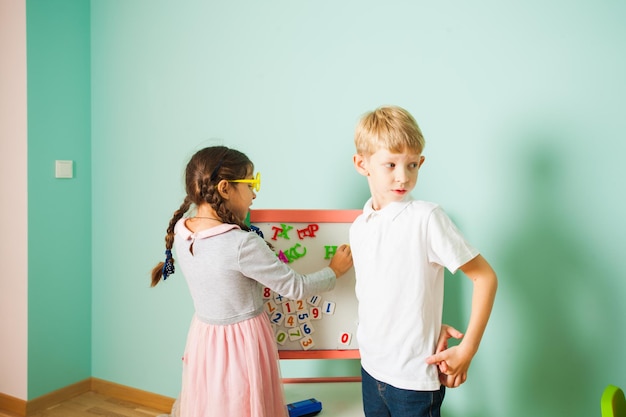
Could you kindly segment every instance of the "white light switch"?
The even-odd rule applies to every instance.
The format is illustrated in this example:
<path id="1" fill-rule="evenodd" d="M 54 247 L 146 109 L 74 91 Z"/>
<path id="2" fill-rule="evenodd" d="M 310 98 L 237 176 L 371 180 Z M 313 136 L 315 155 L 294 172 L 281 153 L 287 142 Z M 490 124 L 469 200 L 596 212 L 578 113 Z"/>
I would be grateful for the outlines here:
<path id="1" fill-rule="evenodd" d="M 55 178 L 73 178 L 73 160 L 55 160 Z"/>

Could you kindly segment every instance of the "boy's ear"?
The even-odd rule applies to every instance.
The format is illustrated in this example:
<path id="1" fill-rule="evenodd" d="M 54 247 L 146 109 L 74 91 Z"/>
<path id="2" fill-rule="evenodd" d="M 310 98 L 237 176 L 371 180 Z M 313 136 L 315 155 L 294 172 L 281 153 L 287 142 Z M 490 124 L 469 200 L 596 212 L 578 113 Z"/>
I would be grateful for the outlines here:
<path id="1" fill-rule="evenodd" d="M 355 168 L 357 172 L 364 176 L 369 176 L 369 172 L 366 168 L 366 161 L 364 156 L 360 154 L 355 154 L 353 157 L 353 161 Z"/>
<path id="2" fill-rule="evenodd" d="M 228 200 L 230 197 L 230 193 L 231 189 L 230 184 L 229 182 L 225 180 L 221 180 L 217 185 L 217 190 L 221 196 L 224 200 Z"/>

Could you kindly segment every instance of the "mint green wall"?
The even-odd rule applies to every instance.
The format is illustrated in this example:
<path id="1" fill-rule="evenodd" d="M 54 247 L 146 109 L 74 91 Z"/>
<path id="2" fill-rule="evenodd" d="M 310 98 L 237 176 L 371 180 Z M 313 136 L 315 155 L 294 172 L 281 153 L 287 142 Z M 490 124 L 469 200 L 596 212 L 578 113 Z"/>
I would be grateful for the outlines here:
<path id="1" fill-rule="evenodd" d="M 91 166 L 90 143 L 90 38 L 89 3 L 70 0 L 27 0 L 28 166 L 28 400 L 91 377 Z M 74 161 L 75 179 L 55 179 L 55 163 L 57 159 Z"/>
<path id="2" fill-rule="evenodd" d="M 449 392 L 445 405 L 448 417 L 599 415 L 598 399 L 607 382 L 626 386 L 624 280 L 621 252 L 626 245 L 625 199 L 618 185 L 626 175 L 623 165 L 626 97 L 625 6 L 617 2 L 526 2 L 305 1 L 92 1 L 92 37 L 94 237 L 94 302 L 93 375 L 175 397 L 179 388 L 180 358 L 192 309 L 181 275 L 154 289 L 148 289 L 148 271 L 162 257 L 164 229 L 182 199 L 182 171 L 187 158 L 200 147 L 220 142 L 246 151 L 263 174 L 264 183 L 254 208 L 360 208 L 368 194 L 365 181 L 352 170 L 352 131 L 360 113 L 382 104 L 400 104 L 413 112 L 427 137 L 426 160 L 415 196 L 440 202 L 499 272 L 501 284 L 493 318 L 465 386 Z M 448 277 L 446 318 L 463 327 L 469 310 L 471 285 L 464 277 Z M 320 372 L 312 363 L 299 367 L 283 363 L 283 375 Z M 110 260 L 117 260 L 116 274 L 110 274 Z"/>
<path id="3" fill-rule="evenodd" d="M 426 160 L 415 196 L 441 203 L 499 273 L 501 284 L 493 317 L 466 384 L 448 393 L 444 408 L 448 417 L 598 415 L 601 390 L 609 383 L 626 386 L 626 362 L 623 358 L 626 284 L 621 260 L 626 241 L 626 201 L 620 185 L 626 174 L 623 163 L 626 97 L 625 5 L 618 2 L 515 2 L 329 1 L 242 1 L 91 0 L 91 16 L 92 320 L 92 376 L 171 396 L 179 391 L 180 360 L 192 306 L 181 275 L 154 289 L 148 289 L 148 271 L 162 257 L 164 231 L 170 216 L 182 201 L 182 171 L 187 158 L 201 146 L 221 143 L 245 150 L 263 173 L 264 183 L 254 208 L 360 208 L 367 197 L 367 187 L 351 166 L 353 127 L 362 112 L 387 103 L 403 105 L 415 115 L 427 137 Z M 46 74 L 60 64 L 79 86 L 85 63 L 58 59 L 65 43 L 59 38 L 51 50 L 41 48 L 34 59 L 29 38 L 29 216 L 31 269 L 30 303 L 53 303 L 48 294 L 60 287 L 46 280 L 52 267 L 34 262 L 48 258 L 67 269 L 88 258 L 87 244 L 65 239 L 68 228 L 84 220 L 75 194 L 64 200 L 58 196 L 85 178 L 47 184 L 44 166 L 56 158 L 82 158 L 52 155 L 50 137 L 60 149 L 72 135 L 59 134 L 59 127 L 88 130 L 89 116 L 62 90 L 76 116 L 71 124 L 61 110 L 30 102 L 33 96 L 49 99 L 64 85 Z M 461 276 L 447 276 L 446 319 L 462 328 L 468 316 L 471 284 Z M 62 276 L 61 304 L 70 294 L 81 312 L 89 299 L 70 270 Z M 67 317 L 51 317 L 65 348 L 76 334 Z M 29 376 L 42 368 L 45 351 L 30 339 Z M 316 364 L 285 364 L 283 376 L 320 373 Z M 45 308 L 39 306 L 28 333 L 42 339 Z M 30 2 L 28 13 L 30 38 L 33 18 L 43 18 L 44 2 Z M 51 208 L 58 212 L 55 221 L 39 224 Z M 30 73 L 42 78 L 35 94 Z M 87 20 L 82 14 L 77 25 L 88 32 Z M 58 0 L 56 13 L 60 13 L 70 3 Z M 35 155 L 34 143 L 49 157 Z M 41 45 L 50 33 L 40 30 Z M 62 210 L 71 200 L 73 212 Z M 78 139 L 80 151 L 89 147 Z"/>

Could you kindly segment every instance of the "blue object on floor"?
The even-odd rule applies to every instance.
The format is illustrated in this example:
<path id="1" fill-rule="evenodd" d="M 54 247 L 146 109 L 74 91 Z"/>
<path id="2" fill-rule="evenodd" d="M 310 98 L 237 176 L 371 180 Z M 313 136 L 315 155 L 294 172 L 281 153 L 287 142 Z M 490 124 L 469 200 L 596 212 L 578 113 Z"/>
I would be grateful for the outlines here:
<path id="1" fill-rule="evenodd" d="M 289 414 L 289 417 L 307 417 L 316 415 L 321 412 L 322 408 L 322 403 L 313 398 L 305 400 L 292 403 L 287 405 Z"/>

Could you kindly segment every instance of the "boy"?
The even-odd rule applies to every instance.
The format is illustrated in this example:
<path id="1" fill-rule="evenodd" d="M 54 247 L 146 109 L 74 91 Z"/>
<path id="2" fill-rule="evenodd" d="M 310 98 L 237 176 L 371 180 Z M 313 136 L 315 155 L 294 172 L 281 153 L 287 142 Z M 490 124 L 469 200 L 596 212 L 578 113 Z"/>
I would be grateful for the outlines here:
<path id="1" fill-rule="evenodd" d="M 464 238 L 442 209 L 434 203 L 415 200 L 409 195 L 417 183 L 418 172 L 425 159 L 422 153 L 425 142 L 419 127 L 412 116 L 401 107 L 381 107 L 363 116 L 355 130 L 356 153 L 353 158 L 356 170 L 367 178 L 371 194 L 361 214 L 350 227 L 350 239 L 356 276 L 356 293 L 359 303 L 359 322 L 357 337 L 361 356 L 363 404 L 366 417 L 439 416 L 446 387 L 457 387 L 465 382 L 470 362 L 476 353 L 490 315 L 497 287 L 497 276 L 485 259 Z M 460 268 L 473 282 L 473 295 L 470 319 L 465 335 L 442 323 L 444 266 L 453 273 Z M 450 337 L 463 338 L 460 345 L 448 348 L 447 342 Z"/>

